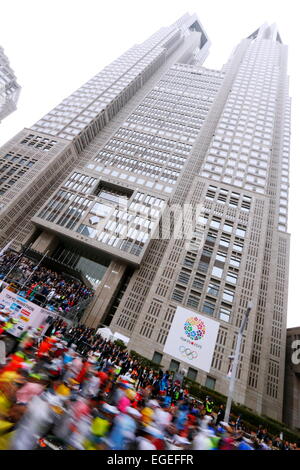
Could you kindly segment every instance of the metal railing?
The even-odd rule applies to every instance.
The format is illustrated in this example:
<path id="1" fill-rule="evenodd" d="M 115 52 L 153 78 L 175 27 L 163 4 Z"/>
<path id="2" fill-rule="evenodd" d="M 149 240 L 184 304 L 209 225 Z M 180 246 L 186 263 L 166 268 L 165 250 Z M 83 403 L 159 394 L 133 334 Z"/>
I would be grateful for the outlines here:
<path id="1" fill-rule="evenodd" d="M 30 286 L 26 286 L 26 282 L 24 285 L 24 279 L 15 280 L 12 274 L 6 277 L 7 288 L 20 296 L 25 298 L 30 301 L 42 308 L 48 309 L 48 310 L 56 312 L 65 317 L 69 319 L 77 318 L 84 310 L 88 305 L 92 299 L 93 296 L 80 300 L 78 303 L 71 307 L 66 311 L 60 301 L 56 299 L 52 299 L 48 300 L 46 295 L 44 295 L 38 292 L 26 296 L 27 291 Z"/>

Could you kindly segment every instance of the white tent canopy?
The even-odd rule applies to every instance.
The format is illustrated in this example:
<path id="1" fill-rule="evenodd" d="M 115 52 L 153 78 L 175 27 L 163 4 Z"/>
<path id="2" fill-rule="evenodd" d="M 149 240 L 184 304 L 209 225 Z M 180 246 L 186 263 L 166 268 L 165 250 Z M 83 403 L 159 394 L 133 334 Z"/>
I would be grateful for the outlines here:
<path id="1" fill-rule="evenodd" d="M 114 335 L 114 340 L 118 339 L 122 340 L 127 346 L 128 341 L 129 343 L 130 338 L 123 335 L 117 332 L 115 332 Z"/>
<path id="2" fill-rule="evenodd" d="M 105 327 L 104 328 L 100 328 L 97 330 L 97 334 L 99 334 L 105 339 L 111 339 L 113 338 L 113 334 L 111 330 L 109 328 Z"/>
<path id="3" fill-rule="evenodd" d="M 130 338 L 123 335 L 117 332 L 113 333 L 108 327 L 102 327 L 104 328 L 100 328 L 97 330 L 97 334 L 100 334 L 104 339 L 108 339 L 109 340 L 114 341 L 118 339 L 122 340 L 126 345 L 129 342 Z"/>

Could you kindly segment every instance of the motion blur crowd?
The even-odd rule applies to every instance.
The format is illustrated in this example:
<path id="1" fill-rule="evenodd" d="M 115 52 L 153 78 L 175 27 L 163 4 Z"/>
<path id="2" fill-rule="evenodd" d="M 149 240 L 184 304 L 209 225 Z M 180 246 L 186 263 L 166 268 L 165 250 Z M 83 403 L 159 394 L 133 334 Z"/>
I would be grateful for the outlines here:
<path id="1" fill-rule="evenodd" d="M 58 307 L 54 309 L 66 313 L 73 307 L 76 306 L 79 302 L 92 296 L 94 292 L 85 286 L 81 281 L 73 279 L 68 280 L 61 274 L 40 265 L 26 257 L 12 251 L 4 254 L 0 260 L 0 280 L 6 278 L 6 282 L 14 281 L 20 294 L 24 295 L 28 300 L 39 303 L 48 308 Z"/>
<path id="2" fill-rule="evenodd" d="M 43 337 L 38 337 L 39 332 L 30 329 L 20 337 L 13 353 L 6 357 L 0 370 L 0 448 L 20 450 L 42 449 L 113 450 L 180 450 L 184 449 L 205 450 L 297 450 L 297 444 L 285 442 L 278 437 L 272 439 L 265 429 L 259 428 L 257 432 L 247 433 L 243 427 L 240 419 L 229 423 L 224 423 L 224 406 L 215 409 L 213 401 L 208 396 L 203 404 L 189 395 L 189 391 L 169 372 L 157 371 L 145 366 L 131 355 L 122 345 L 105 340 L 91 330 L 81 326 L 69 328 L 61 319 L 50 325 Z M 8 320 L 2 314 L 2 331 L 4 335 Z"/>

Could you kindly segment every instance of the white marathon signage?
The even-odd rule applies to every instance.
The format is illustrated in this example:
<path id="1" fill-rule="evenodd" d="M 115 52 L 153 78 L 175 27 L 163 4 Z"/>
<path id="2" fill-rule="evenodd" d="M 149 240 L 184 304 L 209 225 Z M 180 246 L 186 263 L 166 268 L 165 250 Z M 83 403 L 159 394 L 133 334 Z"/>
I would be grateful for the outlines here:
<path id="1" fill-rule="evenodd" d="M 177 307 L 174 317 L 167 339 L 163 352 L 195 367 L 209 373 L 211 365 L 217 337 L 219 326 L 218 322 L 195 312 L 182 307 Z"/>
<path id="2" fill-rule="evenodd" d="M 10 316 L 18 320 L 16 326 L 10 329 L 8 332 L 14 336 L 19 337 L 23 331 L 27 330 L 29 326 L 35 328 L 39 328 L 42 324 L 46 330 L 44 322 L 48 316 L 56 317 L 57 315 L 46 309 L 42 308 L 30 301 L 7 289 L 4 289 L 0 294 L 0 311 L 4 310 L 10 313 Z"/>

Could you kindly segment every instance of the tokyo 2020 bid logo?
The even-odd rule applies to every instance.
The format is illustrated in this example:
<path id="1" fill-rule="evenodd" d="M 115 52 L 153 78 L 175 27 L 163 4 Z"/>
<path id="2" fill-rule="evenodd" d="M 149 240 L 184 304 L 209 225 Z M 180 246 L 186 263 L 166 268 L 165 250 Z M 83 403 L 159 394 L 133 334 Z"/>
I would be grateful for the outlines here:
<path id="1" fill-rule="evenodd" d="M 196 317 L 190 317 L 185 321 L 184 325 L 184 329 L 185 333 L 192 341 L 196 341 L 202 339 L 204 336 L 206 332 L 206 328 L 204 322 L 199 319 Z"/>

